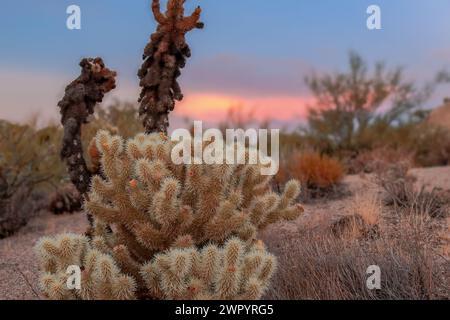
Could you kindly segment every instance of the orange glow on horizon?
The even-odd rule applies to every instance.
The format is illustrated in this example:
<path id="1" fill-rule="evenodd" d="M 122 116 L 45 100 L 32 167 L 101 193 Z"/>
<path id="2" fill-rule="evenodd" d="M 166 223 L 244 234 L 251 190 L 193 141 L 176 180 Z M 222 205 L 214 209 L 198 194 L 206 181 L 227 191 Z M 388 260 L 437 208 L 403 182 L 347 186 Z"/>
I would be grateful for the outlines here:
<path id="1" fill-rule="evenodd" d="M 297 121 L 300 119 L 305 119 L 307 115 L 307 106 L 312 102 L 312 98 L 298 96 L 294 97 L 286 96 L 278 96 L 255 98 L 250 98 L 220 94 L 208 93 L 188 93 L 183 101 L 179 104 L 175 110 L 177 116 L 190 118 L 196 120 L 216 121 L 225 118 L 230 108 L 235 107 L 242 107 L 243 113 L 247 114 L 251 112 L 255 119 L 261 121 L 269 120 L 292 121 Z"/>

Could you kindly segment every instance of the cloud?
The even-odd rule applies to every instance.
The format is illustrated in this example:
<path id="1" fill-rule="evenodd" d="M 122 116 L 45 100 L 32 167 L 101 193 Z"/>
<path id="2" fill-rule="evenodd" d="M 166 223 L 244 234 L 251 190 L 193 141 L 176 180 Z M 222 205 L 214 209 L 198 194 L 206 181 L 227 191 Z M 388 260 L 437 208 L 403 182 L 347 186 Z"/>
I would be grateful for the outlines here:
<path id="1" fill-rule="evenodd" d="M 64 84 L 70 81 L 66 76 L 42 73 L 19 70 L 2 70 L 0 73 L 0 118 L 16 122 L 21 122 L 26 121 L 38 114 L 39 120 L 44 121 L 55 120 L 59 114 L 56 105 L 60 97 L 62 97 L 64 90 Z"/>
<path id="2" fill-rule="evenodd" d="M 244 57 L 232 55 L 219 55 L 208 58 L 202 58 L 201 61 L 194 60 L 184 71 L 181 79 L 182 87 L 191 91 L 221 92 L 230 95 L 237 95 L 249 97 L 271 96 L 275 95 L 294 96 L 305 94 L 304 76 L 311 71 L 311 67 L 301 60 L 297 59 L 289 59 Z"/>

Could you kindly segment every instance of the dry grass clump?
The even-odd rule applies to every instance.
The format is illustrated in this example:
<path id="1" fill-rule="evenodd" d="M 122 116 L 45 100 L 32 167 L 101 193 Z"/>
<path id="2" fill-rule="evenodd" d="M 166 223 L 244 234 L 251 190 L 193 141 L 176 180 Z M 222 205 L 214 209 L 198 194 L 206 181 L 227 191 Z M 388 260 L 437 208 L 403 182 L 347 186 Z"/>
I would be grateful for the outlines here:
<path id="1" fill-rule="evenodd" d="M 351 211 L 358 215 L 362 217 L 366 224 L 373 226 L 378 225 L 380 222 L 382 213 L 381 202 L 377 195 L 373 194 L 366 196 L 361 194 L 357 194 L 352 202 L 351 207 Z"/>
<path id="2" fill-rule="evenodd" d="M 425 214 L 434 218 L 442 218 L 448 216 L 449 212 L 450 198 L 448 193 L 436 188 L 429 190 L 424 186 L 416 188 L 415 184 L 416 178 L 408 174 L 408 167 L 403 163 L 396 163 L 377 175 L 377 182 L 382 187 L 385 192 L 385 204 L 396 208 L 395 212 L 416 213 Z"/>
<path id="3" fill-rule="evenodd" d="M 443 231 L 441 233 L 441 238 L 443 243 L 442 246 L 442 251 L 444 256 L 448 258 L 450 258 L 450 218 L 447 218 L 445 226 L 443 229 Z"/>
<path id="4" fill-rule="evenodd" d="M 281 167 L 277 180 L 282 182 L 291 178 L 298 179 L 301 183 L 306 197 L 311 198 L 317 198 L 325 196 L 337 190 L 344 177 L 345 170 L 342 164 L 336 159 L 315 152 L 307 151 L 305 152 L 296 152 L 289 157 Z"/>
<path id="5" fill-rule="evenodd" d="M 359 193 L 351 203 L 350 208 L 351 214 L 340 218 L 331 225 L 331 231 L 336 236 L 354 239 L 360 239 L 375 238 L 379 236 L 380 230 L 380 224 L 382 212 L 381 202 L 376 195 L 363 196 Z"/>
<path id="6" fill-rule="evenodd" d="M 325 225 L 313 228 L 307 225 L 302 227 L 297 234 L 288 236 L 278 233 L 268 235 L 266 241 L 277 256 L 285 272 L 276 273 L 272 288 L 265 298 L 294 300 L 303 299 L 326 300 L 383 300 L 450 299 L 450 289 L 448 281 L 450 277 L 450 269 L 445 267 L 445 261 L 430 248 L 433 238 L 428 229 L 427 219 L 409 216 L 393 228 L 382 228 L 379 238 L 373 239 L 361 239 L 334 235 Z M 379 266 L 381 270 L 381 290 L 368 290 L 366 283 L 368 278 L 367 269 L 373 265 Z"/>

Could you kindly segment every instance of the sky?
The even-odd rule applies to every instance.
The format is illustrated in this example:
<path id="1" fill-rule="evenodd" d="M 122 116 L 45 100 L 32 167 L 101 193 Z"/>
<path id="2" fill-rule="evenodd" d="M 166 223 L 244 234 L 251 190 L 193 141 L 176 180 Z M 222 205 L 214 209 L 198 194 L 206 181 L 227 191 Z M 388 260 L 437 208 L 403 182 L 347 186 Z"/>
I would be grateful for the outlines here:
<path id="1" fill-rule="evenodd" d="M 187 13 L 199 5 L 203 8 L 202 20 L 206 25 L 205 30 L 193 30 L 187 38 L 193 53 L 180 79 L 186 99 L 176 107 L 174 118 L 188 117 L 196 120 L 221 121 L 230 107 L 237 106 L 253 111 L 254 116 L 262 120 L 268 119 L 281 123 L 292 123 L 304 119 L 312 98 L 304 83 L 304 77 L 313 72 L 331 72 L 345 69 L 349 50 L 356 51 L 371 63 L 382 60 L 392 67 L 403 66 L 409 78 L 421 82 L 431 79 L 438 70 L 450 68 L 450 0 L 275 0 L 187 0 Z M 83 57 L 101 56 L 109 67 L 118 71 L 118 88 L 107 98 L 135 102 L 139 92 L 136 73 L 140 66 L 143 49 L 156 26 L 150 11 L 150 0 L 2 0 L 0 12 L 0 117 L 13 121 L 24 121 L 37 114 L 43 120 L 58 119 L 57 102 L 63 97 L 65 85 L 79 75 L 78 61 Z M 81 30 L 68 30 L 66 26 L 66 7 L 74 4 L 81 8 Z M 381 8 L 382 30 L 371 30 L 366 27 L 367 7 L 374 4 Z M 438 104 L 447 94 L 448 88 L 442 88 L 430 103 Z"/>

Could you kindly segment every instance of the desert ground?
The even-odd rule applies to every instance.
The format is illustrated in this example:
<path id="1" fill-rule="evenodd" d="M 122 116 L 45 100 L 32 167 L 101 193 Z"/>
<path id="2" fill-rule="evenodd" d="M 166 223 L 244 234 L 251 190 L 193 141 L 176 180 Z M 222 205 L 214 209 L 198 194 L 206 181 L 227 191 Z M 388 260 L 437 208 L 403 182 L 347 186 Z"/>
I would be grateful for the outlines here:
<path id="1" fill-rule="evenodd" d="M 49 213 L 45 213 L 31 220 L 26 227 L 10 238 L 0 240 L 0 299 L 42 299 L 38 285 L 38 263 L 33 251 L 33 246 L 40 237 L 53 235 L 64 232 L 82 233 L 88 224 L 85 215 L 81 213 L 70 215 L 55 216 Z M 268 243 L 269 248 L 278 256 L 289 255 L 291 248 L 283 243 L 285 238 L 295 238 L 300 229 L 323 222 L 331 224 L 343 216 L 352 214 L 355 200 L 362 197 L 382 196 L 382 191 L 374 181 L 371 175 L 346 176 L 344 183 L 350 195 L 336 200 L 324 200 L 316 201 L 304 205 L 305 209 L 304 215 L 294 222 L 278 224 L 264 231 L 262 236 Z M 415 169 L 410 172 L 418 178 L 417 184 L 450 190 L 450 167 L 439 167 L 426 169 Z M 450 272 L 450 262 L 447 257 L 441 255 L 442 259 L 443 277 L 444 282 L 442 296 L 450 296 L 450 280 L 447 276 Z M 302 256 L 294 257 L 300 265 L 302 262 Z M 283 259 L 280 259 L 280 268 L 283 268 Z M 269 290 L 268 298 L 278 298 L 271 295 Z M 301 245 L 307 246 L 308 242 Z"/>

